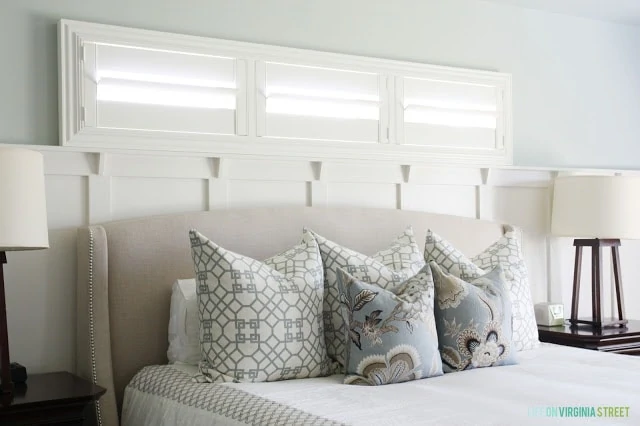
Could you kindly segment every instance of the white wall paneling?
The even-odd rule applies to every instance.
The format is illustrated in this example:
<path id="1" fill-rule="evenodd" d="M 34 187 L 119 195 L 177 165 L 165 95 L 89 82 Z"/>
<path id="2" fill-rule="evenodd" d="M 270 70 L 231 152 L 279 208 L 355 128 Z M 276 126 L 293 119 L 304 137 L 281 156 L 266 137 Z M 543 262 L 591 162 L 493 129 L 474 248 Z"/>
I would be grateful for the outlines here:
<path id="1" fill-rule="evenodd" d="M 573 261 L 573 247 L 570 239 L 547 238 L 550 222 L 551 182 L 556 173 L 577 173 L 572 171 L 450 166 L 432 166 L 389 161 L 361 160 L 356 161 L 258 157 L 245 155 L 230 156 L 202 153 L 107 150 L 100 152 L 86 152 L 80 147 L 37 147 L 44 154 L 49 220 L 52 248 L 44 251 L 11 254 L 7 268 L 7 294 L 12 358 L 26 364 L 33 371 L 74 370 L 76 257 L 75 244 L 75 228 L 86 224 L 151 215 L 234 207 L 247 207 L 271 205 L 363 206 L 426 211 L 494 220 L 519 225 L 525 231 L 524 248 L 530 273 L 534 301 L 559 300 L 569 307 Z M 628 313 L 630 317 L 640 317 L 640 291 L 630 284 L 640 277 L 633 264 L 634 257 L 640 254 L 640 244 L 624 241 L 621 253 Z M 581 300 L 581 313 L 589 314 L 589 294 L 585 287 Z M 589 277 L 585 257 L 584 278 Z M 606 306 L 610 305 L 610 296 L 606 295 Z"/>
<path id="2" fill-rule="evenodd" d="M 322 166 L 322 172 L 328 181 L 335 182 L 364 183 L 401 183 L 404 179 L 402 166 L 391 163 L 382 163 L 361 161 L 359 162 L 324 162 Z"/>
<path id="3" fill-rule="evenodd" d="M 308 200 L 308 205 L 313 206 L 324 207 L 328 206 L 328 186 L 326 179 L 327 174 L 326 169 L 323 174 L 323 163 L 320 161 L 313 161 L 310 163 L 313 175 L 313 180 L 309 182 L 308 191 L 310 191 L 310 196 Z"/>
<path id="4" fill-rule="evenodd" d="M 353 182 L 331 182 L 328 187 L 328 204 L 336 206 L 355 206 L 396 209 L 398 206 L 398 195 L 397 188 L 398 184 L 394 183 L 375 183 Z"/>
<path id="5" fill-rule="evenodd" d="M 306 182 L 300 181 L 246 180 L 230 180 L 228 190 L 228 207 L 249 207 L 258 205 L 265 206 L 288 205 L 294 205 L 305 206 L 307 203 L 307 186 Z"/>
<path id="6" fill-rule="evenodd" d="M 95 224 L 112 220 L 111 180 L 111 177 L 102 175 L 90 175 L 88 178 L 89 186 L 88 197 L 88 222 L 91 224 Z"/>
<path id="7" fill-rule="evenodd" d="M 493 187 L 489 186 L 489 180 L 491 176 L 491 169 L 484 168 L 480 170 L 481 184 L 477 186 L 476 199 L 476 217 L 479 219 L 492 219 L 494 216 L 493 196 L 494 197 Z"/>
<path id="8" fill-rule="evenodd" d="M 289 181 L 293 180 L 300 181 L 310 181 L 314 179 L 314 172 L 312 164 L 307 161 L 278 161 L 276 160 L 268 161 L 253 159 L 230 159 L 225 160 L 228 168 L 226 177 L 231 180 L 284 181 Z"/>
<path id="9" fill-rule="evenodd" d="M 90 177 L 80 176 L 48 175 L 45 182 L 48 220 L 50 228 L 59 229 L 73 227 L 77 227 L 77 223 L 87 223 L 90 205 L 88 198 L 88 182 Z"/>
<path id="10" fill-rule="evenodd" d="M 476 188 L 472 186 L 446 185 L 435 184 L 431 185 L 425 184 L 407 184 L 403 193 L 403 208 L 410 210 L 427 211 L 437 213 L 468 217 L 476 217 Z"/>
<path id="11" fill-rule="evenodd" d="M 113 220 L 125 219 L 162 213 L 176 213 L 192 211 L 205 211 L 208 206 L 207 198 L 208 192 L 207 181 L 203 179 L 175 178 L 119 177 L 113 177 L 111 184 L 111 215 Z"/>

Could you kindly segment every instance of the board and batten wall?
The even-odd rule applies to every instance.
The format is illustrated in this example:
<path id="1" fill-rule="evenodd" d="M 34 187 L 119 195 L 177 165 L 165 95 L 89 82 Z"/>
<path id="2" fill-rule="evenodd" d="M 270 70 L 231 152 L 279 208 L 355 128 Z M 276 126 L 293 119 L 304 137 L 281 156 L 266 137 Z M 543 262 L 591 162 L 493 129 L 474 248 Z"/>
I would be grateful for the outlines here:
<path id="1" fill-rule="evenodd" d="M 76 313 L 76 228 L 84 225 L 144 216 L 223 208 L 275 205 L 326 206 L 358 206 L 425 211 L 494 220 L 521 226 L 525 233 L 524 248 L 530 273 L 534 301 L 561 301 L 569 308 L 573 260 L 571 239 L 547 238 L 550 225 L 550 207 L 553 176 L 571 171 L 540 169 L 405 166 L 387 162 L 351 161 L 311 161 L 250 157 L 220 158 L 177 153 L 109 152 L 95 153 L 60 147 L 33 147 L 44 153 L 51 249 L 29 252 L 9 252 L 6 270 L 7 307 L 12 360 L 21 362 L 34 372 L 75 369 Z M 633 259 L 640 254 L 640 244 L 625 241 L 621 252 L 628 313 L 630 317 L 640 318 L 640 289 L 631 284 L 640 281 L 640 271 L 635 267 Z M 589 314 L 589 291 L 582 291 L 581 312 Z M 610 313 L 611 297 L 605 290 L 605 305 Z M 589 277 L 586 256 L 583 277 Z"/>
<path id="2" fill-rule="evenodd" d="M 571 239 L 548 239 L 552 176 L 566 168 L 639 169 L 640 103 L 640 28 L 472 0 L 369 0 L 301 2 L 297 0 L 203 0 L 154 2 L 150 0 L 67 0 L 63 1 L 5 0 L 0 3 L 0 51 L 7 66 L 0 69 L 0 143 L 31 144 L 45 154 L 47 197 L 51 242 L 50 250 L 8 253 L 7 296 L 12 359 L 26 365 L 33 372 L 75 369 L 75 228 L 86 224 L 150 215 L 217 208 L 268 205 L 352 205 L 419 210 L 485 218 L 519 225 L 526 231 L 525 249 L 531 274 L 535 301 L 562 300 L 568 309 L 573 261 Z M 211 158 L 198 155 L 124 152 L 93 153 L 57 147 L 58 124 L 57 21 L 63 18 L 308 49 L 512 73 L 513 81 L 514 169 L 406 167 L 393 163 L 292 161 L 262 158 Z M 640 243 L 625 241 L 621 253 L 629 317 L 640 318 L 640 290 L 632 284 L 640 280 L 634 260 L 640 253 Z M 582 292 L 582 312 L 588 313 L 588 292 Z"/>
<path id="3" fill-rule="evenodd" d="M 0 142 L 11 143 L 57 145 L 58 126 L 56 22 L 62 18 L 185 34 L 407 61 L 510 73 L 513 77 L 514 164 L 520 166 L 640 169 L 640 119 L 640 27 L 569 16 L 475 0 L 335 0 L 313 1 L 285 0 L 191 0 L 187 3 L 181 0 L 67 0 L 61 1 L 23 0 L 2 0 L 0 4 L 0 50 L 4 66 L 0 70 Z"/>

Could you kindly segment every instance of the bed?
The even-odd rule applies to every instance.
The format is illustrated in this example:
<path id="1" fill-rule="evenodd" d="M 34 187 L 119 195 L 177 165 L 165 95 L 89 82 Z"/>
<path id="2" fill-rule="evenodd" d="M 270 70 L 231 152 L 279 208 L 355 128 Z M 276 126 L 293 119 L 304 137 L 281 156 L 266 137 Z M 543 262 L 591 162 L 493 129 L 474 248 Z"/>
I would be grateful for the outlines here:
<path id="1" fill-rule="evenodd" d="M 261 259 L 285 249 L 299 241 L 302 228 L 307 226 L 360 252 L 371 253 L 388 243 L 407 225 L 412 225 L 418 241 L 423 241 L 428 228 L 434 229 L 465 253 L 477 253 L 503 234 L 503 225 L 479 220 L 419 212 L 345 207 L 337 208 L 276 207 L 215 211 L 135 219 L 81 228 L 78 234 L 78 311 L 77 372 L 108 389 L 106 394 L 95 406 L 99 425 L 123 425 L 224 424 L 439 424 L 537 424 L 541 421 L 566 420 L 566 407 L 578 407 L 583 415 L 592 407 L 630 407 L 629 415 L 621 417 L 579 417 L 578 423 L 634 424 L 634 403 L 640 400 L 640 359 L 544 344 L 540 348 L 518 353 L 519 365 L 473 370 L 405 383 L 372 388 L 343 385 L 339 376 L 265 383 L 196 384 L 190 378 L 196 367 L 184 365 L 167 365 L 167 329 L 172 284 L 176 279 L 194 276 L 187 234 L 189 229 L 196 228 L 227 249 Z"/>

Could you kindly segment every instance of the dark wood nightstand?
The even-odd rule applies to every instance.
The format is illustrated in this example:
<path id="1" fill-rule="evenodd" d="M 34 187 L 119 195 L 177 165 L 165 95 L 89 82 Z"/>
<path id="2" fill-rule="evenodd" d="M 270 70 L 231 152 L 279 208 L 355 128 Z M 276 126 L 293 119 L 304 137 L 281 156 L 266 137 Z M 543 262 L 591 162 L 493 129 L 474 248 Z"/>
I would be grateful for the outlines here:
<path id="1" fill-rule="evenodd" d="M 26 384 L 16 386 L 11 403 L 0 405 L 0 424 L 4 426 L 41 425 L 55 425 L 60 426 L 83 425 L 88 406 L 103 395 L 106 390 L 74 375 L 66 372 L 56 372 L 58 373 L 35 374 L 29 376 Z"/>
<path id="2" fill-rule="evenodd" d="M 614 353 L 640 356 L 640 321 L 634 320 L 629 320 L 625 328 L 614 327 L 595 330 L 589 326 L 580 326 L 576 328 L 572 328 L 568 323 L 563 326 L 550 327 L 539 325 L 538 328 L 540 341 L 544 342 Z"/>

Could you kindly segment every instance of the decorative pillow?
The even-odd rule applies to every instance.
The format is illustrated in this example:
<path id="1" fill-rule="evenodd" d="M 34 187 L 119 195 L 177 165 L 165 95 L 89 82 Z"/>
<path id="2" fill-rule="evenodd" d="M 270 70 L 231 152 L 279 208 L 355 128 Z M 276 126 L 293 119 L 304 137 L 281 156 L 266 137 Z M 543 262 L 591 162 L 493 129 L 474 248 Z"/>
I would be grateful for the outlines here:
<path id="1" fill-rule="evenodd" d="M 503 268 L 513 313 L 513 343 L 516 351 L 533 349 L 539 346 L 538 334 L 527 270 L 521 247 L 520 230 L 511 226 L 505 226 L 505 234 L 497 241 L 475 257 L 469 259 L 449 243 L 438 235 L 429 230 L 427 234 L 424 255 L 426 261 L 435 261 L 445 271 L 465 280 L 477 278 L 499 265 Z"/>
<path id="2" fill-rule="evenodd" d="M 337 279 L 337 269 L 341 268 L 359 280 L 387 289 L 395 287 L 416 274 L 425 266 L 425 261 L 415 240 L 412 229 L 408 227 L 392 244 L 388 249 L 382 250 L 370 257 L 342 246 L 323 237 L 311 231 L 318 243 L 324 266 L 325 281 L 324 306 L 324 328 L 327 353 L 330 358 L 344 366 L 345 338 L 345 327 L 341 312 Z"/>
<path id="3" fill-rule="evenodd" d="M 434 314 L 434 284 L 429 266 L 425 266 L 419 273 L 391 291 L 360 281 L 341 269 L 337 269 L 337 277 L 340 290 L 341 311 L 346 327 L 346 371 L 345 384 L 371 385 L 382 385 L 396 383 L 442 375 L 442 363 L 440 358 Z"/>
<path id="4" fill-rule="evenodd" d="M 475 368 L 514 364 L 516 363 L 512 340 L 511 315 L 511 305 L 506 289 L 504 273 L 500 264 L 487 274 L 467 282 L 442 270 L 435 261 L 429 263 L 431 268 L 435 285 L 435 317 L 438 336 L 439 348 L 445 373 Z"/>
<path id="5" fill-rule="evenodd" d="M 169 347 L 167 352 L 167 356 L 170 363 L 174 363 L 179 362 L 193 365 L 197 365 L 201 359 L 199 339 L 199 327 L 198 308 L 195 279 L 179 279 L 173 284 L 170 308 L 169 335 Z"/>
<path id="6" fill-rule="evenodd" d="M 200 320 L 200 342 L 202 357 L 196 382 L 259 382 L 322 376 L 329 374 L 329 361 L 326 355 L 322 317 L 323 285 L 323 269 L 317 243 L 311 234 L 305 232 L 302 243 L 283 253 L 261 262 L 227 250 L 217 245 L 193 229 L 189 234 L 196 273 Z"/>

